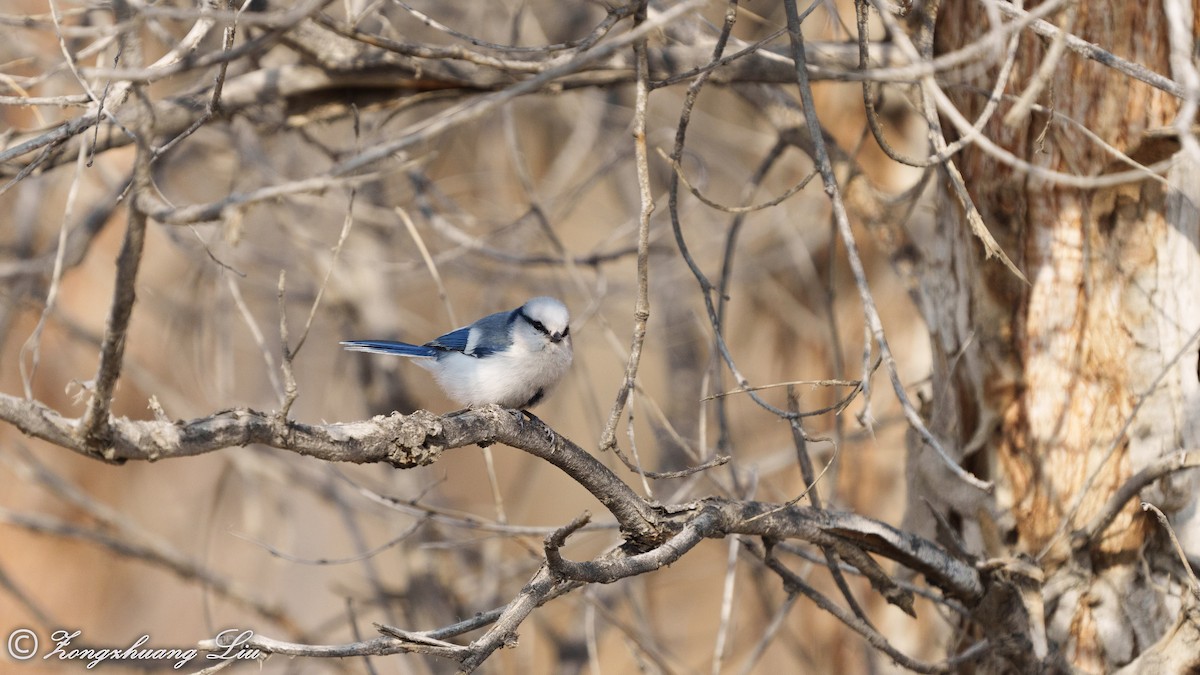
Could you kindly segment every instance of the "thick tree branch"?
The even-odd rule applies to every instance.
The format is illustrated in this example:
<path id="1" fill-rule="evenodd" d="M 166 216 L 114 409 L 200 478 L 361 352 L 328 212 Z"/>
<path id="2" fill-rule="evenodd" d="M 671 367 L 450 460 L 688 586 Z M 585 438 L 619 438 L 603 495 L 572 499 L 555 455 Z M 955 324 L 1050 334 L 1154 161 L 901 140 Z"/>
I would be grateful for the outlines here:
<path id="1" fill-rule="evenodd" d="M 0 417 L 26 434 L 96 459 L 117 463 L 132 460 L 152 461 L 203 454 L 231 447 L 261 444 L 328 461 L 362 463 L 388 463 L 398 468 L 432 464 L 444 450 L 480 443 L 504 443 L 552 463 L 595 496 L 615 517 L 625 535 L 649 551 L 687 530 L 708 538 L 739 534 L 783 539 L 798 538 L 821 546 L 853 545 L 896 561 L 920 573 L 951 596 L 968 601 L 982 596 L 983 588 L 977 571 L 932 542 L 859 515 L 796 506 L 712 498 L 689 504 L 665 506 L 647 502 L 585 450 L 524 413 L 492 407 L 437 416 L 421 410 L 411 415 L 394 414 L 360 422 L 311 425 L 248 409 L 229 410 L 191 421 L 172 421 L 113 419 L 108 448 L 98 449 L 83 442 L 73 432 L 77 422 L 37 402 L 0 393 Z"/>
<path id="2" fill-rule="evenodd" d="M 534 419 L 495 407 L 452 414 L 441 417 L 422 411 L 409 415 L 378 416 L 368 421 L 342 424 L 310 425 L 290 420 L 280 421 L 276 415 L 247 409 L 224 410 L 204 418 L 187 421 L 135 421 L 124 418 L 113 418 L 106 446 L 98 447 L 78 439 L 72 431 L 79 421 L 64 417 L 41 403 L 0 393 L 0 417 L 25 433 L 95 459 L 116 463 L 132 460 L 157 460 L 203 454 L 230 447 L 262 444 L 333 462 L 373 463 L 384 462 L 403 469 L 435 462 L 443 450 L 475 444 L 497 442 L 517 447 L 549 461 L 582 484 L 614 513 L 624 531 L 653 539 L 658 525 L 650 507 L 616 476 L 584 450 Z"/>

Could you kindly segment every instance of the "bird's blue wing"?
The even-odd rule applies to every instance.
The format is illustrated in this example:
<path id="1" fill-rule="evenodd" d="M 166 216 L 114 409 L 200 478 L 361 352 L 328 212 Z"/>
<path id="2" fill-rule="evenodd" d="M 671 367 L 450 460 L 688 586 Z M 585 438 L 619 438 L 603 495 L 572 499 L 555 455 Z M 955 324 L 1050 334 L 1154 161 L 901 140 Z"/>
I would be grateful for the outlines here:
<path id="1" fill-rule="evenodd" d="M 357 341 L 344 341 L 340 343 L 346 350 L 395 355 L 410 357 L 436 357 L 440 351 L 432 346 L 422 346 L 401 342 L 377 340 L 359 340 Z"/>
<path id="2" fill-rule="evenodd" d="M 466 327 L 460 328 L 428 342 L 425 346 L 437 349 L 458 351 L 471 356 L 482 358 L 509 348 L 512 342 L 510 331 L 512 317 L 510 312 L 499 312 L 485 317 Z"/>
<path id="3" fill-rule="evenodd" d="M 511 345 L 510 327 L 513 313 L 501 312 L 483 318 L 471 325 L 454 330 L 422 345 L 417 345 L 401 342 L 378 340 L 367 340 L 345 341 L 341 343 L 347 350 L 396 355 L 410 357 L 437 357 L 448 352 L 455 351 L 481 358 L 506 349 Z"/>
<path id="4" fill-rule="evenodd" d="M 432 348 L 440 350 L 448 350 L 464 352 L 468 344 L 471 327 L 470 326 L 457 329 L 428 342 L 424 346 L 428 348 Z"/>

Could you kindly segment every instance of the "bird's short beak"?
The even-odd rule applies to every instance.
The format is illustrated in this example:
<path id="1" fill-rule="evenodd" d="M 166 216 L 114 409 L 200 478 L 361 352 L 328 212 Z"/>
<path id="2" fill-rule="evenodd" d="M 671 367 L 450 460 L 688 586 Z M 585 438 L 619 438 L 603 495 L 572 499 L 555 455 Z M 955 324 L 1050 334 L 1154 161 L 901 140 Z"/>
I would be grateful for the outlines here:
<path id="1" fill-rule="evenodd" d="M 559 343 L 564 339 L 564 335 L 560 333 L 554 333 L 550 335 L 550 338 L 553 343 Z"/>

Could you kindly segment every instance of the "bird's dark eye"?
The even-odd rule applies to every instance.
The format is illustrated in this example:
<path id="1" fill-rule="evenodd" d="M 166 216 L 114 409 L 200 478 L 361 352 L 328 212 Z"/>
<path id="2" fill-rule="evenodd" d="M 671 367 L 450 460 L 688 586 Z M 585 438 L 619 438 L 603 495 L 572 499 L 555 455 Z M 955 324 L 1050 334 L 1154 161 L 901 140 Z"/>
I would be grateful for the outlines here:
<path id="1" fill-rule="evenodd" d="M 550 333 L 543 322 L 534 319 L 524 312 L 523 309 L 518 310 L 518 315 L 536 330 L 545 335 L 550 335 Z"/>
<path id="2" fill-rule="evenodd" d="M 563 331 L 562 336 L 565 337 L 569 336 L 570 332 L 570 328 L 568 325 Z"/>

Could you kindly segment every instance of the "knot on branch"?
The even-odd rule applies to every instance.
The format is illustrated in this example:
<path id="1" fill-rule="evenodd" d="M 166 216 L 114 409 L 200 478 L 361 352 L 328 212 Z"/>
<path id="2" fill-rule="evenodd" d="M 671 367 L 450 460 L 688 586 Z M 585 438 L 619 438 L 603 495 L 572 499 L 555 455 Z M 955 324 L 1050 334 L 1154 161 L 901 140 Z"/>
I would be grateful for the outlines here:
<path id="1" fill-rule="evenodd" d="M 705 538 L 716 536 L 723 531 L 723 519 L 720 510 L 714 507 L 707 506 L 693 518 L 688 521 L 672 536 L 653 549 L 636 553 L 626 547 L 614 550 L 594 560 L 581 562 L 568 561 L 561 557 L 560 550 L 569 536 L 587 524 L 591 514 L 585 513 L 570 523 L 547 536 L 544 547 L 548 567 L 558 578 L 587 583 L 611 583 L 624 578 L 648 573 L 673 563 Z"/>
<path id="2" fill-rule="evenodd" d="M 391 448 L 388 454 L 388 461 L 397 468 L 410 468 L 434 463 L 445 448 L 443 444 L 435 442 L 442 435 L 443 427 L 439 417 L 427 411 L 419 410 L 409 415 L 392 414 L 390 422 L 398 420 L 394 434 L 390 439 Z"/>
<path id="3" fill-rule="evenodd" d="M 122 464 L 124 460 L 118 457 L 114 445 L 111 413 L 106 410 L 102 412 L 93 414 L 89 408 L 88 413 L 82 418 L 76 432 L 77 436 L 83 447 L 94 457 L 107 463 Z"/>

